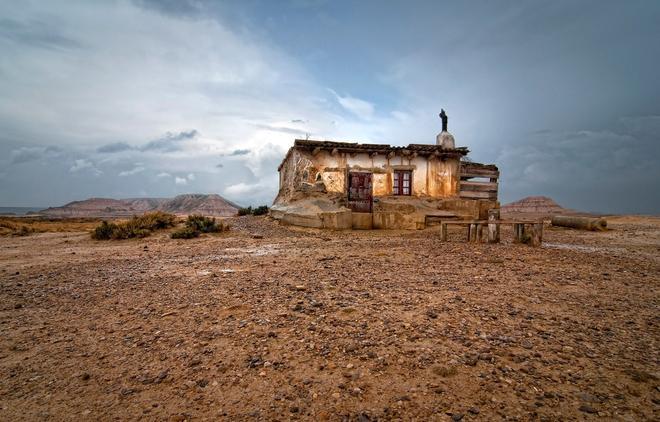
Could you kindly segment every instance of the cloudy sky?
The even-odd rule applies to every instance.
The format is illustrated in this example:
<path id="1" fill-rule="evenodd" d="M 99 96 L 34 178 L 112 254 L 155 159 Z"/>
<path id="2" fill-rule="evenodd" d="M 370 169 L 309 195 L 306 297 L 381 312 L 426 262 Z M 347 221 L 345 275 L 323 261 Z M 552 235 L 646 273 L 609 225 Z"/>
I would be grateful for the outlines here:
<path id="1" fill-rule="evenodd" d="M 0 206 L 51 206 L 89 197 L 166 197 L 189 192 L 218 193 L 242 204 L 271 203 L 277 189 L 277 166 L 296 137 L 399 144 L 433 143 L 441 125 L 437 114 L 443 106 L 458 145 L 470 147 L 472 160 L 500 166 L 502 203 L 530 195 L 549 195 L 566 207 L 605 212 L 660 213 L 660 1 L 338 1 L 306 0 L 274 1 L 134 0 L 0 1 Z"/>

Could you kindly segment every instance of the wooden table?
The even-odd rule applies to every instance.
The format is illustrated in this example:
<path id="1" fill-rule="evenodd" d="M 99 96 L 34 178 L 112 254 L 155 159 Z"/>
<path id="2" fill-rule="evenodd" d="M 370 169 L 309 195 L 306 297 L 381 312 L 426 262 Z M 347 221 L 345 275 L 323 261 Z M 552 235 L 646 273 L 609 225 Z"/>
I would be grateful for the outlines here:
<path id="1" fill-rule="evenodd" d="M 448 225 L 463 225 L 467 226 L 467 233 L 466 240 L 469 242 L 483 242 L 483 229 L 486 225 L 488 229 L 488 243 L 498 243 L 500 240 L 500 233 L 499 226 L 506 224 L 513 225 L 514 237 L 514 243 L 528 243 L 532 246 L 539 246 L 542 244 L 543 232 L 543 224 L 542 220 L 500 220 L 491 219 L 487 220 L 446 220 L 441 222 L 441 241 L 447 241 L 448 229 Z"/>

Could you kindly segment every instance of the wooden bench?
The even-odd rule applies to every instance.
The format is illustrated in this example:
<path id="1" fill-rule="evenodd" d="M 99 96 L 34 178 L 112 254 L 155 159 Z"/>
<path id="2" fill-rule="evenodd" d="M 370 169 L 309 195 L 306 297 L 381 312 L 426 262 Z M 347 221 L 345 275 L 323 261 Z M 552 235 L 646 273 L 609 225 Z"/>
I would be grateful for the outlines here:
<path id="1" fill-rule="evenodd" d="M 528 243 L 532 246 L 539 246 L 542 244 L 543 232 L 543 224 L 542 220 L 502 220 L 489 218 L 489 220 L 475 220 L 441 221 L 441 241 L 447 241 L 448 233 L 448 225 L 463 225 L 467 226 L 467 233 L 466 240 L 469 242 L 483 242 L 483 228 L 487 225 L 487 239 L 488 243 L 498 243 L 500 240 L 500 231 L 499 226 L 505 224 L 509 224 L 513 225 L 514 235 L 514 243 Z"/>

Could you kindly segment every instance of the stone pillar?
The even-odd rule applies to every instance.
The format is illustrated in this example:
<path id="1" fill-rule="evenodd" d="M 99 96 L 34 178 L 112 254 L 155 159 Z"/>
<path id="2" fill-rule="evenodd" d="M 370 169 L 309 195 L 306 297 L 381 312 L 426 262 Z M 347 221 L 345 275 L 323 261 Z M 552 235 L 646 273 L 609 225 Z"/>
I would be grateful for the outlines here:
<path id="1" fill-rule="evenodd" d="M 477 225 L 476 223 L 472 223 L 471 225 L 470 223 L 470 229 L 468 242 L 477 242 Z"/>
<path id="2" fill-rule="evenodd" d="M 488 243 L 500 243 L 500 224 L 488 224 Z M 500 209 L 489 209 L 488 212 L 488 221 L 498 221 L 500 218 Z"/>
<path id="3" fill-rule="evenodd" d="M 521 243 L 523 238 L 524 226 L 525 225 L 520 223 L 516 223 L 513 225 L 514 237 L 514 243 Z"/>
<path id="4" fill-rule="evenodd" d="M 541 222 L 542 223 L 537 223 L 532 225 L 531 238 L 531 246 L 537 247 L 541 246 L 542 242 L 543 232 L 543 223 Z"/>
<path id="5" fill-rule="evenodd" d="M 446 242 L 448 237 L 448 232 L 447 234 L 448 227 L 447 223 L 441 223 L 441 241 Z"/>

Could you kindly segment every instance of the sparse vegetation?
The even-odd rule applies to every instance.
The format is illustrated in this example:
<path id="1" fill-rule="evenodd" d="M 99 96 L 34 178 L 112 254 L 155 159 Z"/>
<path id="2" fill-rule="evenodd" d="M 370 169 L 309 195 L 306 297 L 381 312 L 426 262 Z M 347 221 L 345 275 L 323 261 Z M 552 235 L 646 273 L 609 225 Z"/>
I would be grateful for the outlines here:
<path id="1" fill-rule="evenodd" d="M 33 232 L 31 228 L 25 225 L 16 223 L 17 222 L 13 222 L 6 220 L 0 220 L 0 234 L 7 236 L 26 236 Z"/>
<path id="2" fill-rule="evenodd" d="M 254 208 L 250 206 L 246 208 L 240 208 L 238 212 L 238 216 L 251 215 L 258 216 L 267 214 L 269 210 L 268 206 L 264 205 L 262 205 Z"/>
<path id="3" fill-rule="evenodd" d="M 33 217 L 0 217 L 0 236 L 24 236 L 46 232 L 66 232 L 85 231 L 91 229 L 98 224 L 98 219 L 78 218 L 69 218 L 65 219 L 59 218 Z"/>
<path id="4" fill-rule="evenodd" d="M 107 240 L 112 238 L 113 232 L 117 229 L 117 225 L 113 223 L 109 223 L 105 220 L 92 231 L 91 237 L 96 240 Z"/>
<path id="5" fill-rule="evenodd" d="M 171 234 L 171 238 L 176 239 L 188 239 L 197 237 L 202 233 L 214 233 L 226 231 L 230 230 L 230 226 L 222 221 L 219 221 L 212 217 L 208 217 L 200 215 L 189 215 L 184 226 Z"/>
<path id="6" fill-rule="evenodd" d="M 207 217 L 200 215 L 190 215 L 185 223 L 186 227 L 189 227 L 200 232 L 205 233 L 219 232 L 228 230 L 228 226 L 221 221 L 217 221 L 214 217 Z"/>
<path id="7" fill-rule="evenodd" d="M 256 216 L 262 215 L 266 215 L 267 214 L 269 210 L 268 206 L 264 205 L 254 208 L 252 214 Z"/>
<path id="8" fill-rule="evenodd" d="M 158 211 L 138 216 L 134 216 L 129 220 L 118 223 L 110 223 L 104 221 L 92 231 L 92 238 L 98 240 L 114 240 L 134 238 L 141 238 L 149 236 L 155 230 L 163 229 L 173 227 L 176 223 L 176 216 L 171 214 Z"/>
<path id="9" fill-rule="evenodd" d="M 178 229 L 171 233 L 170 237 L 173 239 L 188 239 L 195 238 L 200 236 L 201 232 L 187 226 L 185 226 Z"/>

